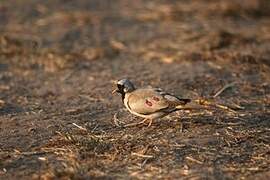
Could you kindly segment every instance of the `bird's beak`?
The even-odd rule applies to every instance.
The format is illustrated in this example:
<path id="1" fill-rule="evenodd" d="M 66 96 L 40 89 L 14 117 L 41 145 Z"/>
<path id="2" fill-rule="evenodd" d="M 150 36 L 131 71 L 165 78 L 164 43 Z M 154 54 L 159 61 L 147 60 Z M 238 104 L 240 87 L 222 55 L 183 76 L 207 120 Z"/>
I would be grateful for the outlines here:
<path id="1" fill-rule="evenodd" d="M 112 92 L 112 94 L 116 94 L 114 93 L 118 92 L 118 89 L 114 89 Z"/>

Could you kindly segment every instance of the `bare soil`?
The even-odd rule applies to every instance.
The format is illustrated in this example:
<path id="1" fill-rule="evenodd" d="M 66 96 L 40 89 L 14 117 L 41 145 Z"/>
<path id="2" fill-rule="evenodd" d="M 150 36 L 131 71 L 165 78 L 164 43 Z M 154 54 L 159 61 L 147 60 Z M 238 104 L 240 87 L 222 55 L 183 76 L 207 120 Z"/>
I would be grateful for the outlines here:
<path id="1" fill-rule="evenodd" d="M 270 1 L 266 0 L 169 0 L 157 0 L 153 1 L 133 0 L 47 0 L 15 0 L 11 1 L 0 1 L 0 179 L 167 179 L 270 179 Z M 119 112 L 119 124 L 142 120 L 124 112 L 120 97 L 111 95 L 115 80 L 128 77 L 139 87 L 149 85 L 162 88 L 179 96 L 194 99 L 203 99 L 230 107 L 237 111 L 215 108 L 207 110 L 183 111 L 155 121 L 151 127 L 141 126 L 126 128 L 118 127 L 114 119 L 114 114 Z M 213 97 L 220 89 L 231 83 L 235 83 L 217 96 Z"/>

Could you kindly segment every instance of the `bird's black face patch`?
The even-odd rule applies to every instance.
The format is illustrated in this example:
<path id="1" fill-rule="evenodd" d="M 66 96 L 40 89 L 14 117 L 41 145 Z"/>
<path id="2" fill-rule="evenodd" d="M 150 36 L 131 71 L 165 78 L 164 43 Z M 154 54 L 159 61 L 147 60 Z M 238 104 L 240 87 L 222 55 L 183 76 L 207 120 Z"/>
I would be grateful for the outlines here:
<path id="1" fill-rule="evenodd" d="M 118 88 L 117 92 L 121 94 L 122 94 L 126 93 L 124 91 L 124 85 L 118 84 L 117 83 L 117 88 Z"/>
<path id="2" fill-rule="evenodd" d="M 118 84 L 117 85 L 118 90 L 116 92 L 120 93 L 122 96 L 122 101 L 124 101 L 125 96 L 124 85 Z"/>
<path id="3" fill-rule="evenodd" d="M 124 100 L 126 92 L 127 93 L 129 93 L 135 90 L 135 88 L 133 84 L 127 79 L 121 79 L 123 80 L 119 80 L 117 83 L 117 90 L 116 92 L 121 94 L 122 96 L 122 100 Z"/>

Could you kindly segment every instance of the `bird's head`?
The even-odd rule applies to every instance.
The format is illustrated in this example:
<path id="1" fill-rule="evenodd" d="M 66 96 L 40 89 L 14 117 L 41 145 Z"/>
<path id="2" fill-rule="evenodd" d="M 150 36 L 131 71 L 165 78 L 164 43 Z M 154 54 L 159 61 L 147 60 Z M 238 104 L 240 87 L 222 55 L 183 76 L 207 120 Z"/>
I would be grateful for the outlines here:
<path id="1" fill-rule="evenodd" d="M 126 93 L 134 91 L 135 89 L 134 85 L 127 79 L 123 79 L 118 81 L 117 80 L 116 86 L 117 84 L 117 88 L 112 92 L 114 93 L 116 92 L 121 94 L 124 95 Z"/>

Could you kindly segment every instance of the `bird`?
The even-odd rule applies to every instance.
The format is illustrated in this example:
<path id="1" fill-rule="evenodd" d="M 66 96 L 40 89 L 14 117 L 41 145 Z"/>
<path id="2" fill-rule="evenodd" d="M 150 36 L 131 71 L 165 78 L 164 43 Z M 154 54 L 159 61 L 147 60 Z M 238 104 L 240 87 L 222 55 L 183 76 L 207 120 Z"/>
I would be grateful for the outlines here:
<path id="1" fill-rule="evenodd" d="M 176 111 L 181 110 L 185 107 L 185 105 L 191 102 L 191 99 L 185 98 L 180 98 L 167 92 L 166 92 L 159 88 L 135 88 L 134 84 L 128 79 L 122 79 L 116 82 L 117 88 L 111 92 L 114 93 L 118 93 L 122 96 L 122 101 L 125 107 L 131 114 L 144 118 L 145 119 L 137 123 L 131 123 L 126 125 L 125 127 L 134 126 L 145 123 L 149 120 L 148 127 L 150 127 L 154 119 L 156 119 L 164 117 L 171 113 Z"/>

